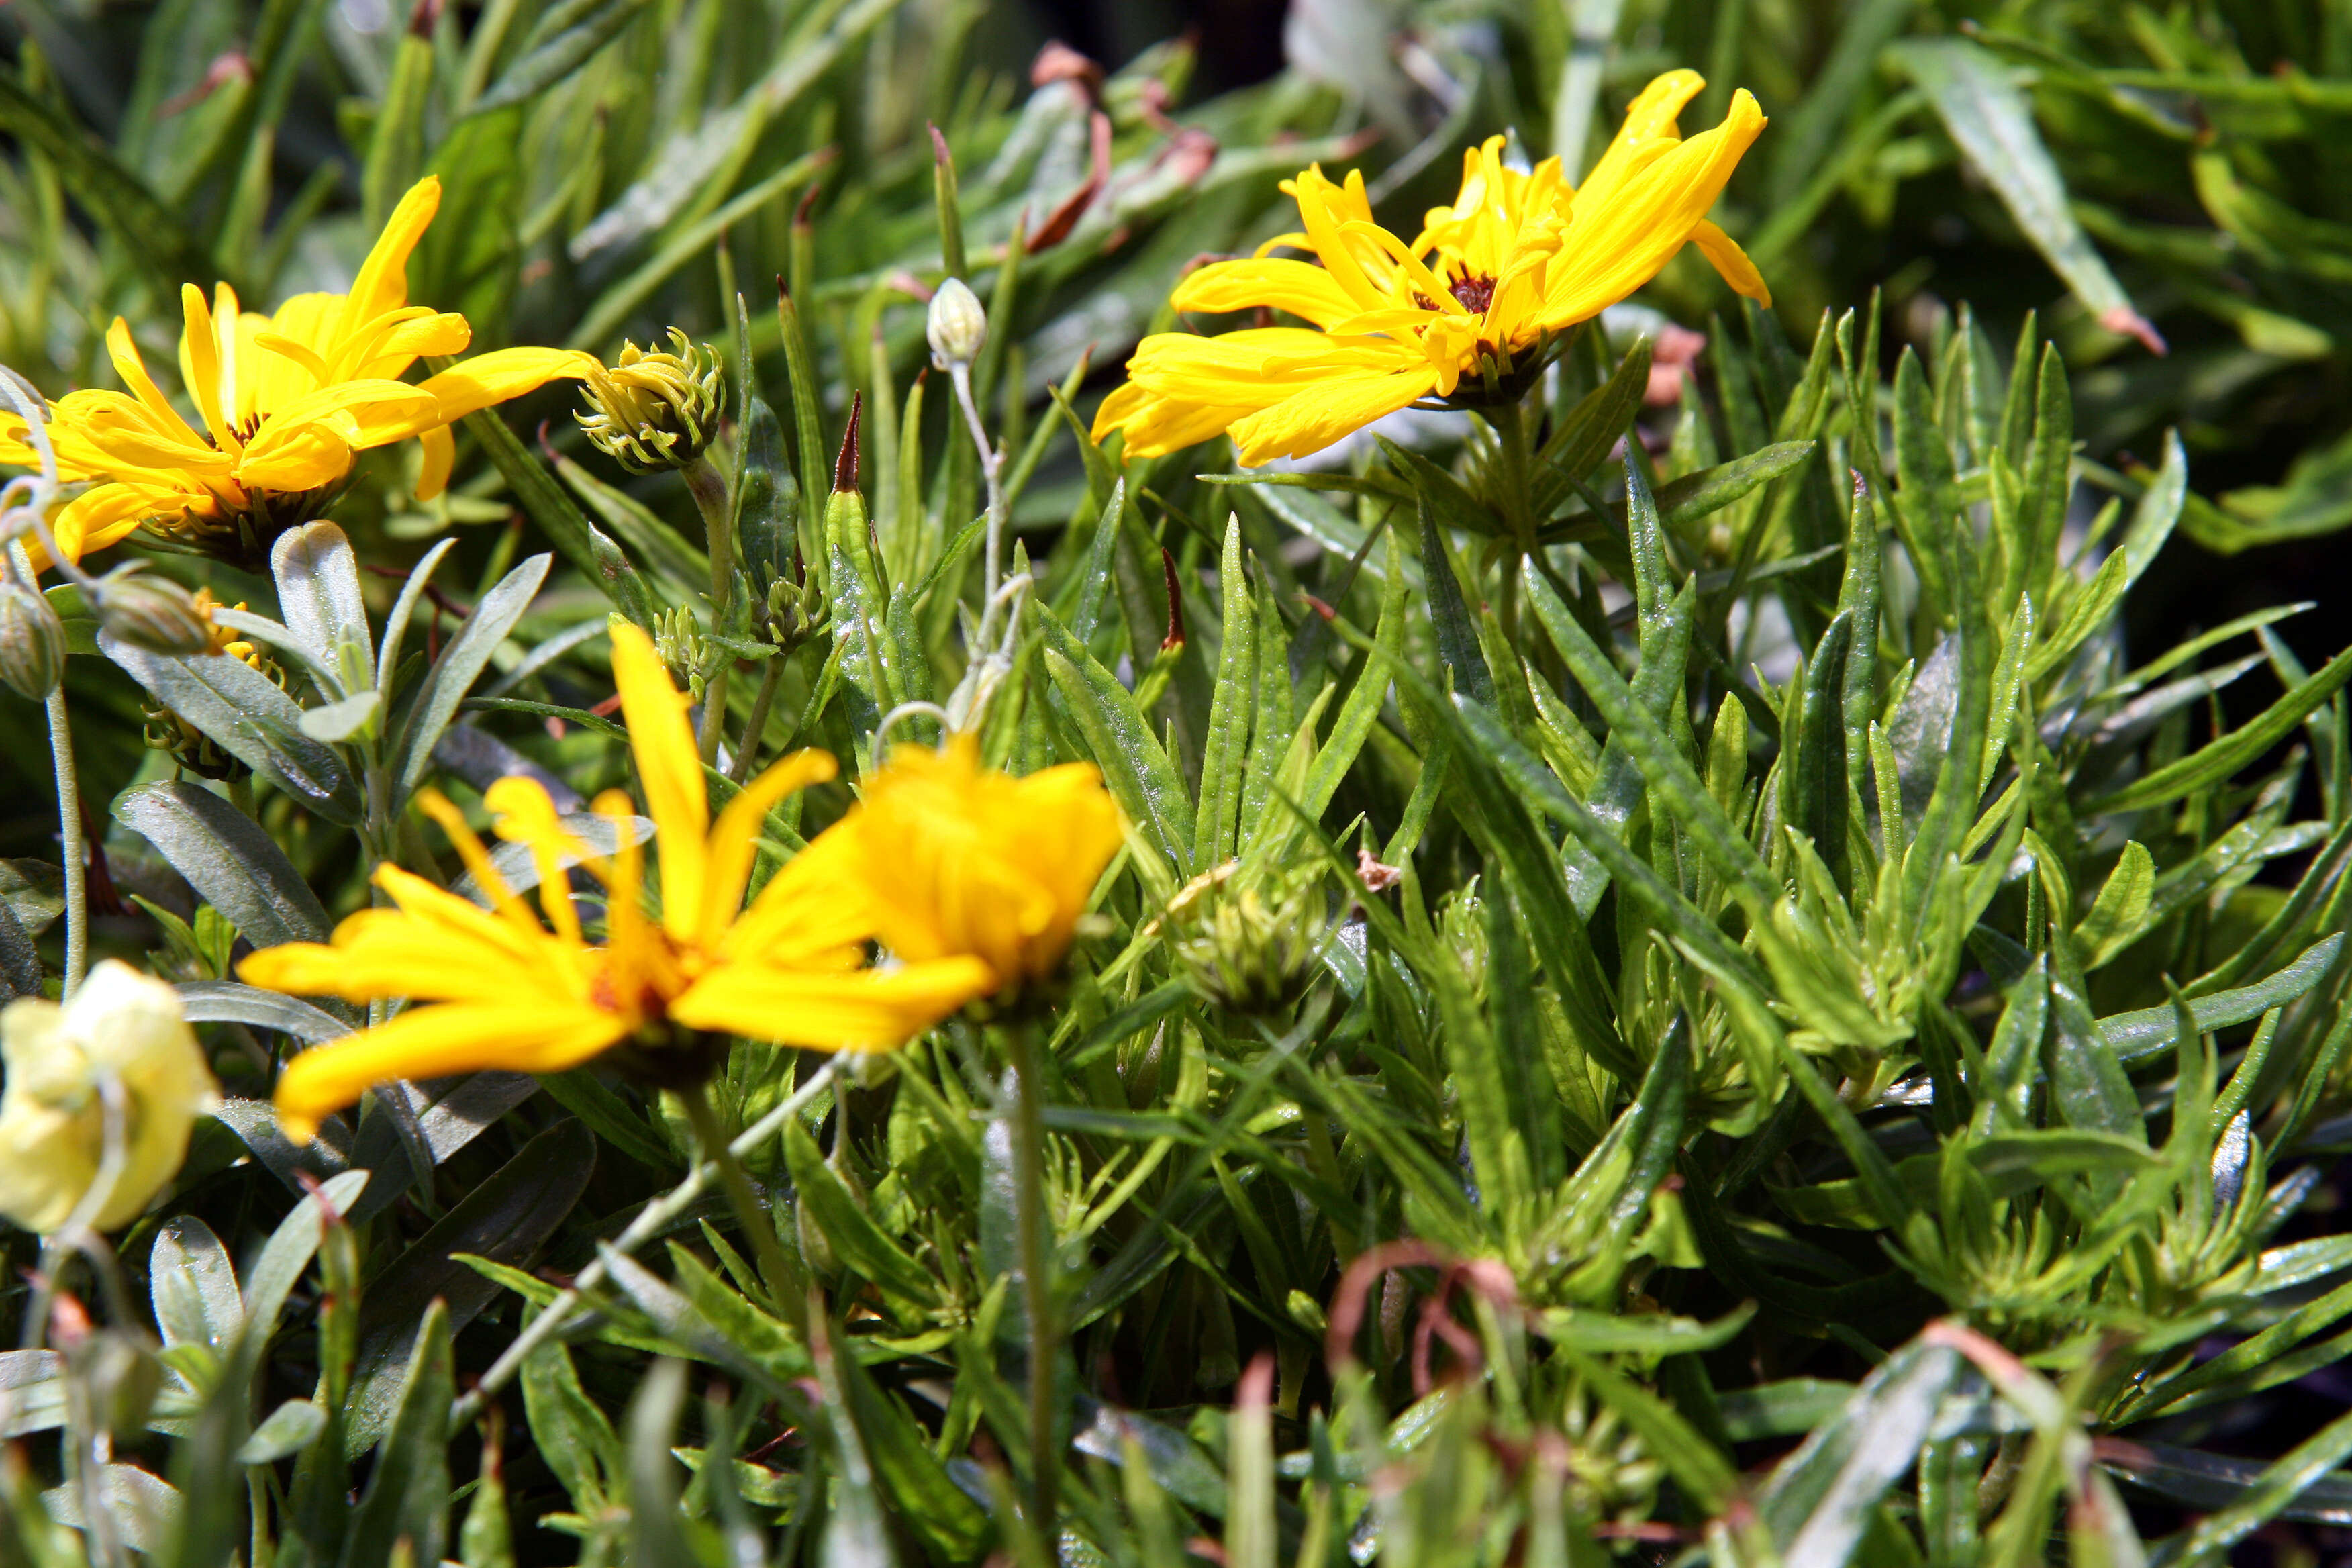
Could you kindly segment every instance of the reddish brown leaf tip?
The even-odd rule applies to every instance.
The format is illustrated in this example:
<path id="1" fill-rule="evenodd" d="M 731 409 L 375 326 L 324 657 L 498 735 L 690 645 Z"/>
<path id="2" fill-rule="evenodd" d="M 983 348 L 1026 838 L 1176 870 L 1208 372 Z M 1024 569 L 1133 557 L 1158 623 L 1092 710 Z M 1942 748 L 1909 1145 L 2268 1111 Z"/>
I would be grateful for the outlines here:
<path id="1" fill-rule="evenodd" d="M 835 464 L 833 488 L 835 493 L 849 493 L 857 490 L 859 480 L 859 439 L 862 411 L 862 392 L 854 393 L 845 437 Z"/>
<path id="2" fill-rule="evenodd" d="M 1160 550 L 1169 608 L 1169 629 L 1161 646 L 1163 650 L 1181 647 L 1186 640 L 1177 566 L 1172 554 L 1163 545 Z"/>

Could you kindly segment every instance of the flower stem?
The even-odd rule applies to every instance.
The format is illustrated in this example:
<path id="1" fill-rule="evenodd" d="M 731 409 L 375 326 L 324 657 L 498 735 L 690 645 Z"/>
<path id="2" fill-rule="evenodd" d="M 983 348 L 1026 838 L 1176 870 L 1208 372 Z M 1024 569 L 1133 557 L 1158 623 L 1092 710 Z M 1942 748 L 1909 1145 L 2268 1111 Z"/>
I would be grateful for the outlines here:
<path id="1" fill-rule="evenodd" d="M 1023 1277 L 1024 1303 L 1029 1329 L 1028 1386 L 1032 1449 L 1032 1527 L 1040 1541 L 1053 1541 L 1060 1454 L 1057 1435 L 1055 1384 L 1060 1349 L 1052 1278 L 1052 1240 L 1046 1207 L 1043 1111 L 1044 1076 L 1035 1021 L 1025 1017 L 1013 1020 L 1004 1033 L 1016 1092 L 1012 1143 L 1016 1207 L 1016 1234 Z"/>
<path id="2" fill-rule="evenodd" d="M 564 1289 L 506 1347 L 473 1388 L 454 1401 L 449 1419 L 452 1429 L 462 1427 L 481 1415 L 489 1400 L 510 1381 L 526 1359 L 551 1336 L 572 1325 L 573 1310 L 604 1282 L 607 1273 L 605 1256 L 589 1261 Z M 610 1254 L 625 1257 L 666 1229 L 696 1204 L 709 1181 L 719 1174 L 716 1162 L 698 1160 L 682 1183 L 647 1205 L 610 1246 Z M 730 1144 L 727 1152 L 738 1158 L 773 1139 L 787 1121 L 832 1085 L 833 1068 L 829 1062 Z M 0 1390 L 0 1403 L 9 1396 Z"/>
<path id="3" fill-rule="evenodd" d="M 59 833 L 64 878 L 66 931 L 61 997 L 69 998 L 81 984 L 88 963 L 88 931 L 87 850 L 82 837 L 78 780 L 66 700 L 62 682 L 47 696 L 46 706 L 58 805 Z"/>
<path id="4" fill-rule="evenodd" d="M 702 1155 L 714 1165 L 722 1189 L 751 1247 L 761 1279 L 780 1311 L 789 1316 L 803 1297 L 805 1286 L 781 1247 L 772 1215 L 761 1205 L 745 1170 L 725 1136 L 705 1084 L 698 1083 L 674 1091 L 686 1110 Z"/>
<path id="5" fill-rule="evenodd" d="M 765 661 L 761 681 L 729 777 L 740 785 L 751 775 L 772 703 L 788 658 L 787 650 L 780 649 L 777 654 Z"/>
<path id="6" fill-rule="evenodd" d="M 732 605 L 735 574 L 733 529 L 726 483 L 706 456 L 699 456 L 679 471 L 704 520 L 711 575 L 711 629 L 714 635 L 725 636 Z M 724 653 L 708 678 L 698 744 L 703 761 L 714 761 L 725 721 L 727 687 L 735 658 Z"/>

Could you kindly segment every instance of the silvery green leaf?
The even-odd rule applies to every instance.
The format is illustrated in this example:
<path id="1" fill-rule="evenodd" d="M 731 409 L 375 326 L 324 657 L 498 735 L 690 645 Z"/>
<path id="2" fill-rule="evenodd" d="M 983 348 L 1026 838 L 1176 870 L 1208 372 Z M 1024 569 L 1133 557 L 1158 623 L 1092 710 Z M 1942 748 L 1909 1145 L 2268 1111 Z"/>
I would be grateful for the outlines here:
<path id="1" fill-rule="evenodd" d="M 285 532 L 271 550 L 271 564 L 284 624 L 323 665 L 337 668 L 341 645 L 355 643 L 363 660 L 373 662 L 373 649 L 356 556 L 345 534 L 334 522 L 321 520 Z"/>
<path id="2" fill-rule="evenodd" d="M 215 607 L 210 612 L 214 624 L 242 633 L 246 637 L 264 643 L 290 659 L 310 676 L 323 694 L 341 695 L 345 684 L 332 661 L 321 661 L 294 632 L 269 617 L 240 610 Z"/>
<path id="3" fill-rule="evenodd" d="M 341 1037 L 352 1032 L 351 1025 L 320 1007 L 297 998 L 229 981 L 192 981 L 178 984 L 185 1017 L 191 1022 L 236 1022 L 285 1033 L 310 1045 Z"/>
<path id="4" fill-rule="evenodd" d="M 436 566 L 457 542 L 446 538 L 426 552 L 411 571 L 385 622 L 383 645 L 378 658 L 375 684 L 380 690 L 388 689 L 396 669 L 406 628 Z"/>
<path id="5" fill-rule="evenodd" d="M 157 1553 L 174 1534 L 182 1505 L 178 1492 L 166 1482 L 149 1472 L 128 1464 L 113 1463 L 103 1466 L 97 1479 L 97 1489 L 118 1541 L 141 1552 Z M 44 1491 L 41 1498 L 52 1521 L 87 1531 L 89 1523 L 84 1508 L 86 1484 L 63 1486 Z"/>
<path id="6" fill-rule="evenodd" d="M 7 1402 L 5 1425 L 0 1425 L 0 1437 L 9 1438 L 61 1426 L 65 1421 L 67 1387 L 62 1356 L 51 1350 L 16 1350 L 0 1352 L 0 1398 Z"/>
<path id="7" fill-rule="evenodd" d="M 1805 1443 L 1778 1468 L 1765 1492 L 1759 1511 L 1786 1563 L 1807 1568 L 1841 1568 L 1849 1559 L 1884 1492 L 1910 1467 L 1920 1447 L 1932 1434 L 1940 1403 L 1966 1365 L 1957 1352 L 1943 1346 L 1913 1343 L 1899 1350 L 1868 1377 L 1836 1415 L 1816 1428 Z"/>
<path id="8" fill-rule="evenodd" d="M 326 1414 L 317 1404 L 306 1399 L 289 1399 L 279 1405 L 253 1432 L 238 1451 L 238 1462 L 248 1465 L 268 1464 L 293 1456 L 309 1447 L 326 1425 Z"/>
<path id="9" fill-rule="evenodd" d="M 222 656 L 177 657 L 155 654 L 101 633 L 100 647 L 156 699 L 241 762 L 268 777 L 303 807 L 346 826 L 359 822 L 363 805 L 357 784 L 332 748 L 300 732 L 302 710 L 272 681 L 239 659 Z"/>
<path id="10" fill-rule="evenodd" d="M 304 710 L 300 721 L 301 731 L 314 740 L 337 743 L 351 739 L 366 728 L 381 708 L 381 695 L 373 690 L 366 690 L 321 707 Z"/>
<path id="11" fill-rule="evenodd" d="M 391 1113 L 365 1117 L 351 1149 L 351 1164 L 374 1173 L 372 1189 L 352 1207 L 353 1220 L 363 1220 L 390 1205 L 414 1181 L 415 1164 L 397 1118 L 404 1112 L 423 1157 L 434 1165 L 446 1160 L 538 1090 L 539 1080 L 527 1073 L 484 1071 L 469 1075 L 421 1081 L 401 1080 L 378 1087 L 377 1097 L 399 1096 L 394 1105 L 377 1107 Z"/>
<path id="12" fill-rule="evenodd" d="M 345 1216 L 369 1183 L 368 1172 L 348 1171 L 327 1178 L 280 1222 L 248 1274 L 244 1289 L 246 1318 L 256 1332 L 271 1332 L 289 1296 L 309 1265 L 322 1237 L 325 1210 Z"/>
<path id="13" fill-rule="evenodd" d="M 434 746 L 499 645 L 505 640 L 537 593 L 550 567 L 552 557 L 542 552 L 523 562 L 483 596 L 464 626 L 430 668 L 407 709 L 392 757 L 392 797 L 395 810 L 413 793 L 430 765 Z"/>
<path id="14" fill-rule="evenodd" d="M 435 746 L 434 760 L 440 768 L 463 780 L 478 793 L 485 792 L 500 778 L 518 775 L 530 778 L 545 790 L 560 814 L 580 813 L 585 804 L 577 791 L 552 773 L 514 749 L 488 731 L 474 723 L 457 723 L 446 730 Z"/>
<path id="15" fill-rule="evenodd" d="M 200 1217 L 183 1214 L 161 1226 L 149 1258 L 151 1301 L 163 1342 L 167 1348 L 188 1344 L 224 1350 L 243 1323 L 244 1310 L 234 1266 L 222 1241 Z"/>
<path id="16" fill-rule="evenodd" d="M 592 812 L 572 812 L 559 817 L 560 826 L 591 855 L 609 858 L 624 847 L 614 820 Z M 539 886 L 540 869 L 527 844 L 501 843 L 489 849 L 491 862 L 510 892 L 522 892 Z M 643 844 L 653 838 L 656 826 L 648 817 L 630 816 L 628 847 Z M 469 873 L 451 884 L 451 890 L 488 909 L 489 900 Z M 565 869 L 582 863 L 582 855 L 567 851 L 558 858 Z"/>
<path id="17" fill-rule="evenodd" d="M 1929 99 L 1948 132 L 1973 168 L 1991 185 L 2020 227 L 2094 317 L 2111 331 L 2130 333 L 2161 353 L 2161 343 L 2074 218 L 2064 182 L 2040 135 L 2029 105 L 2000 58 L 1972 40 L 1952 36 L 1905 38 L 1889 52 Z"/>
<path id="18" fill-rule="evenodd" d="M 305 1189 L 305 1179 L 321 1181 L 348 1174 L 367 1175 L 351 1170 L 352 1129 L 340 1115 L 322 1118 L 318 1133 L 309 1144 L 295 1145 L 279 1131 L 274 1109 L 268 1100 L 231 1096 L 224 1097 L 212 1114 L 236 1135 L 258 1162 L 291 1191 L 300 1194 Z"/>
<path id="19" fill-rule="evenodd" d="M 325 940 L 331 924 L 322 905 L 280 849 L 250 818 L 212 792 L 186 782 L 163 782 L 134 788 L 118 798 L 113 810 L 117 819 L 149 840 L 205 900 L 234 923 L 241 934 L 256 947 Z"/>
<path id="20" fill-rule="evenodd" d="M 572 1211 L 585 1190 L 596 1163 L 597 1142 L 583 1122 L 566 1118 L 541 1133 L 472 1190 L 401 1254 L 372 1286 L 363 1308 L 345 1438 L 349 1452 L 361 1452 L 386 1429 L 428 1304 L 446 1301 L 454 1329 L 462 1329 L 495 1300 L 500 1289 L 495 1279 L 458 1260 L 460 1253 L 520 1268 Z M 521 1075 L 482 1074 L 468 1082 L 514 1078 Z"/>

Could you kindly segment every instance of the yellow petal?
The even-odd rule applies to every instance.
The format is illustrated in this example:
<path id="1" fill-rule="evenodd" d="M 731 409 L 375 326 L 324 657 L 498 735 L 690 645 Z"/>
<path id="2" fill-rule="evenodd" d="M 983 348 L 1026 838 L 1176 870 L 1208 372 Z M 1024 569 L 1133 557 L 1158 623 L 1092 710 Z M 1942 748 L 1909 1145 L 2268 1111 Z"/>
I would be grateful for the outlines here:
<path id="1" fill-rule="evenodd" d="M 109 353 L 117 372 L 134 398 L 152 416 L 158 429 L 193 447 L 203 447 L 202 440 L 168 402 L 145 368 L 126 321 L 118 315 L 105 336 Z"/>
<path id="2" fill-rule="evenodd" d="M 1702 221 L 1692 231 L 1690 243 L 1697 247 L 1734 291 L 1768 308 L 1772 304 L 1769 290 L 1757 268 L 1738 243 L 1711 221 Z"/>
<path id="3" fill-rule="evenodd" d="M 60 551 L 74 563 L 131 534 L 147 517 L 162 514 L 176 516 L 186 510 L 185 499 L 168 490 L 160 491 L 126 484 L 95 486 L 70 502 L 52 523 L 52 531 Z M 25 540 L 37 573 L 50 564 L 36 539 Z"/>
<path id="4" fill-rule="evenodd" d="M 585 857 L 585 848 L 563 826 L 545 789 L 534 779 L 511 774 L 495 781 L 485 794 L 485 803 L 497 816 L 493 828 L 502 840 L 529 847 L 538 876 L 541 908 L 557 932 L 568 941 L 578 942 L 582 932 L 569 889 L 568 866 Z"/>
<path id="5" fill-rule="evenodd" d="M 308 1142 L 323 1116 L 354 1102 L 372 1086 L 402 1079 L 427 1079 L 489 1069 L 550 1073 L 564 1070 L 595 1056 L 622 1038 L 623 1028 L 614 1015 L 588 1005 L 552 1010 L 538 1003 L 513 1005 L 457 1003 L 415 1008 L 373 1029 L 303 1051 L 286 1063 L 273 1096 L 281 1129 L 292 1142 Z"/>
<path id="6" fill-rule="evenodd" d="M 179 346 L 183 379 L 215 446 L 224 452 L 236 452 L 238 443 L 224 415 L 220 394 L 224 382 L 219 333 L 202 290 L 192 283 L 183 283 L 184 330 Z"/>
<path id="7" fill-rule="evenodd" d="M 311 291 L 290 298 L 270 317 L 248 313 L 241 317 L 238 325 L 240 346 L 237 418 L 242 422 L 264 416 L 325 384 L 324 355 L 331 349 L 334 328 L 343 310 L 344 296 Z M 289 345 L 303 351 L 299 355 L 286 352 Z M 265 333 L 274 347 L 261 345 Z"/>
<path id="8" fill-rule="evenodd" d="M 1304 391 L 1234 424 L 1230 431 L 1244 465 L 1262 465 L 1278 457 L 1299 458 L 1320 450 L 1356 430 L 1439 389 L 1437 372 L 1424 368 L 1335 382 Z"/>
<path id="9" fill-rule="evenodd" d="M 600 364 L 592 355 L 562 349 L 522 347 L 495 351 L 477 356 L 427 379 L 420 387 L 440 401 L 442 423 L 450 423 L 472 412 L 513 398 L 560 377 L 583 378 Z"/>
<path id="10" fill-rule="evenodd" d="M 769 811 L 788 795 L 806 786 L 832 779 L 838 770 L 833 755 L 823 751 L 804 750 L 777 762 L 741 789 L 725 806 L 709 836 L 703 903 L 698 927 L 698 941 L 714 945 L 735 918 L 752 864 L 755 837 Z"/>
<path id="11" fill-rule="evenodd" d="M 436 425 L 419 433 L 418 438 L 423 457 L 415 493 L 417 500 L 428 501 L 439 496 L 446 489 L 455 460 L 455 442 L 453 434 L 446 425 Z"/>
<path id="12" fill-rule="evenodd" d="M 745 963 L 727 964 L 699 980 L 671 1005 L 671 1016 L 689 1026 L 814 1049 L 868 1050 L 895 1048 L 971 1000 L 996 989 L 996 977 L 984 963 L 968 956 L 904 965 L 895 970 L 823 973 Z"/>
<path id="13" fill-rule="evenodd" d="M 1178 311 L 1227 312 L 1265 306 L 1296 314 L 1325 328 L 1362 310 L 1360 304 L 1336 282 L 1328 268 L 1288 258 L 1216 262 L 1192 272 L 1177 285 L 1170 303 Z"/>
<path id="14" fill-rule="evenodd" d="M 1738 90 L 1722 124 L 1683 142 L 1643 169 L 1603 207 L 1590 209 L 1580 192 L 1575 222 L 1548 279 L 1542 320 L 1554 330 L 1591 318 L 1646 283 L 1694 234 L 1766 121 L 1751 95 Z"/>
<path id="15" fill-rule="evenodd" d="M 656 825 L 665 928 L 674 939 L 688 940 L 693 935 L 703 907 L 707 873 L 708 798 L 698 751 L 686 714 L 690 700 L 674 689 L 649 637 L 632 624 L 618 621 L 612 630 L 614 674 L 649 812 Z"/>
<path id="16" fill-rule="evenodd" d="M 405 193 L 365 258 L 340 313 L 335 330 L 337 341 L 353 334 L 388 310 L 396 310 L 406 303 L 405 268 L 410 256 L 437 210 L 442 189 L 436 176 L 426 175 Z"/>
<path id="17" fill-rule="evenodd" d="M 1668 149 L 1679 136 L 1677 122 L 1680 110 L 1705 88 L 1705 80 L 1697 72 L 1685 68 L 1666 72 L 1653 79 L 1629 106 L 1618 133 L 1576 192 L 1578 200 L 1607 201 L 1649 160 Z"/>

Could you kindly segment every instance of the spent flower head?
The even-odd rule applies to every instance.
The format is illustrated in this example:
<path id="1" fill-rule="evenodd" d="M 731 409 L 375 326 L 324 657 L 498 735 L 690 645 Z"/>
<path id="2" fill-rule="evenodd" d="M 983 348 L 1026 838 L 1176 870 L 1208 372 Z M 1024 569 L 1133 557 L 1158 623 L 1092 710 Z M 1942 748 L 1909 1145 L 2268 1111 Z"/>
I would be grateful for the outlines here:
<path id="1" fill-rule="evenodd" d="M 646 474 L 688 466 L 698 458 L 716 434 L 728 400 L 720 357 L 715 349 L 693 342 L 674 326 L 667 331 L 674 352 L 642 350 L 626 342 L 614 365 L 587 371 L 583 393 L 588 410 L 573 416 L 593 445 L 632 473 Z"/>
<path id="2" fill-rule="evenodd" d="M 93 1204 L 84 1221 L 102 1230 L 120 1226 L 138 1215 L 181 1168 L 194 1118 L 215 1103 L 218 1090 L 173 987 L 115 959 L 99 963 L 68 1003 L 21 997 L 0 1011 L 0 1059 L 5 1059 L 6 1081 L 0 1097 L 0 1215 L 31 1231 L 51 1233 Z"/>

